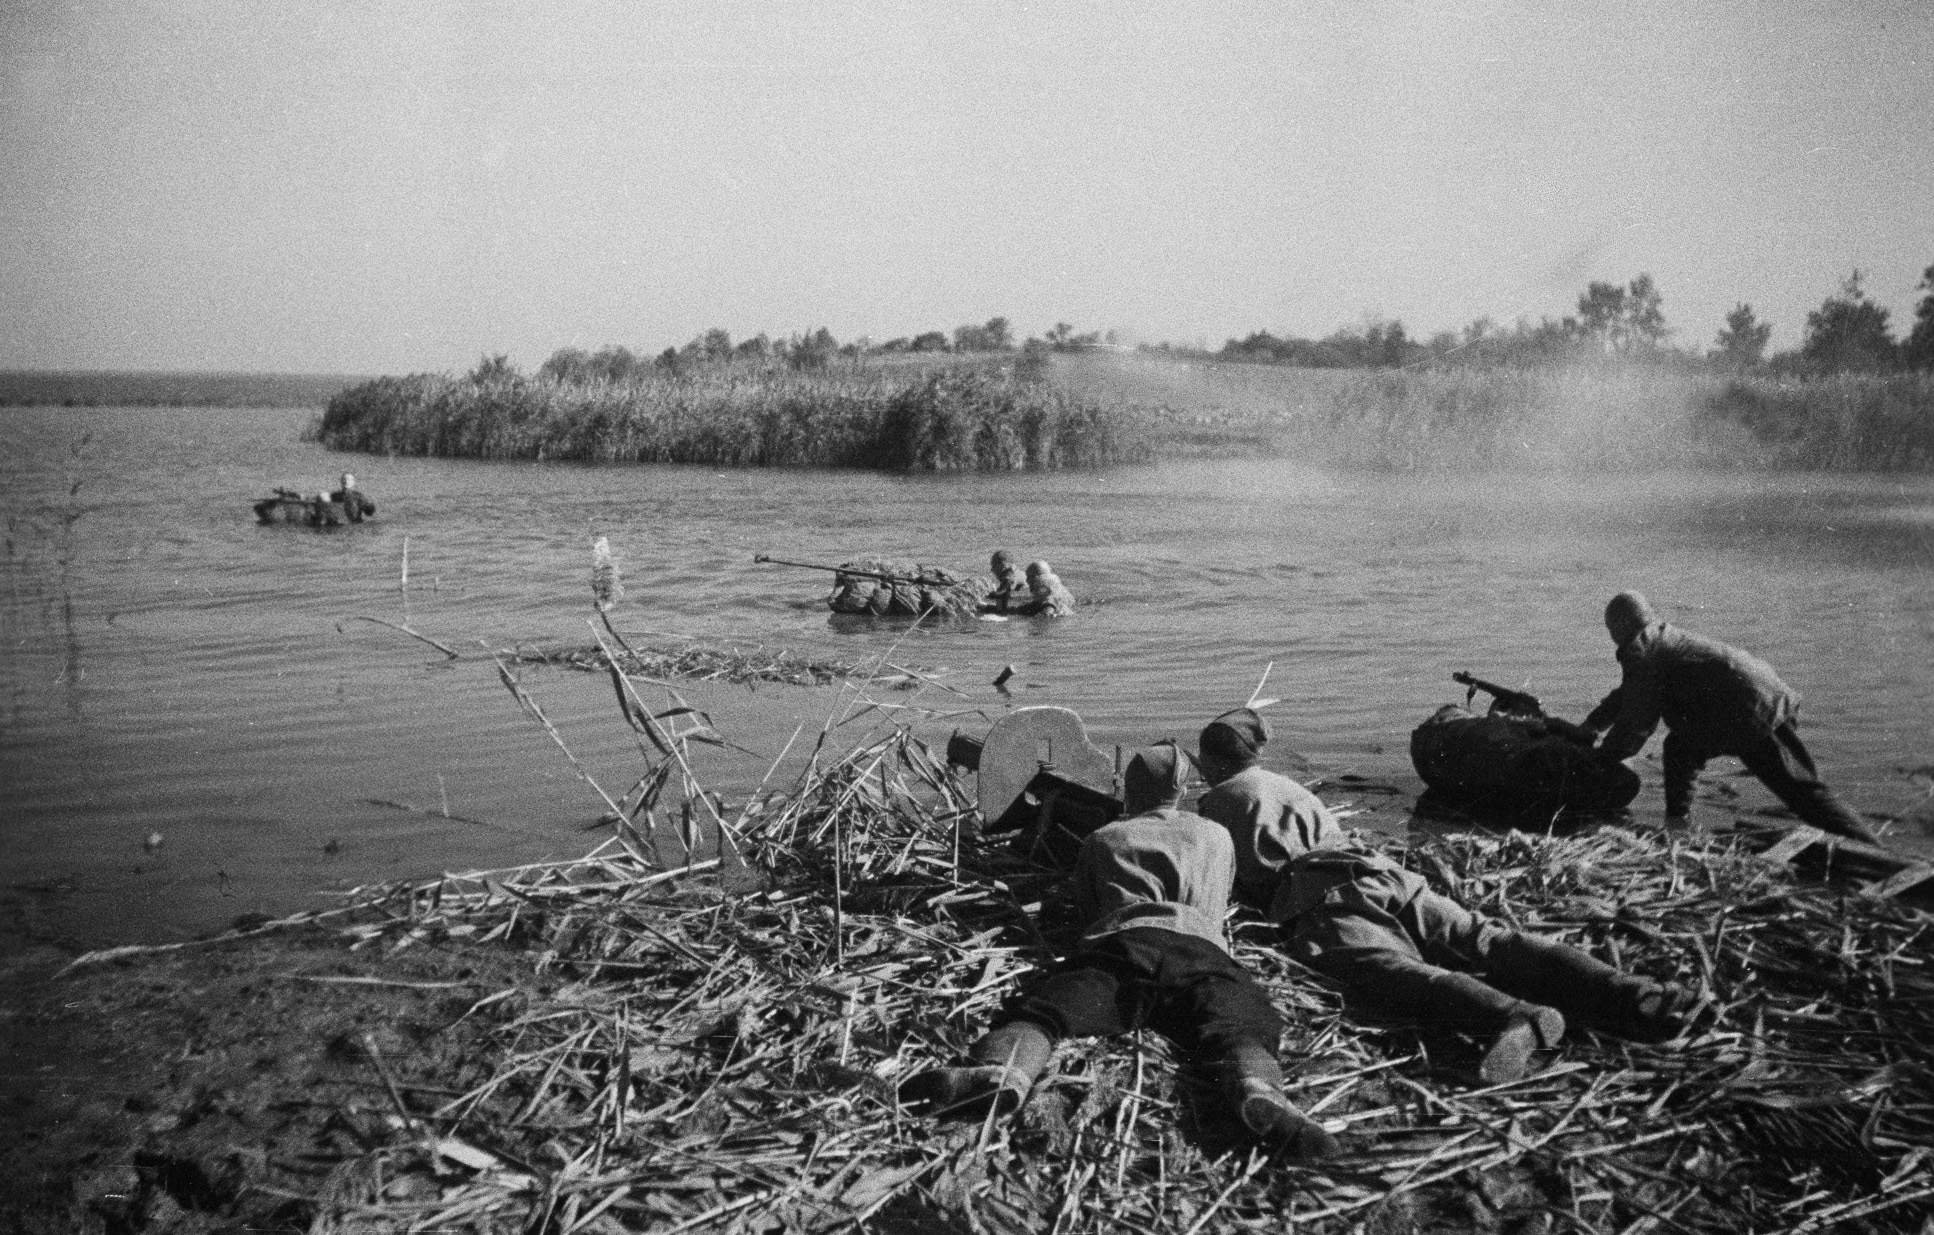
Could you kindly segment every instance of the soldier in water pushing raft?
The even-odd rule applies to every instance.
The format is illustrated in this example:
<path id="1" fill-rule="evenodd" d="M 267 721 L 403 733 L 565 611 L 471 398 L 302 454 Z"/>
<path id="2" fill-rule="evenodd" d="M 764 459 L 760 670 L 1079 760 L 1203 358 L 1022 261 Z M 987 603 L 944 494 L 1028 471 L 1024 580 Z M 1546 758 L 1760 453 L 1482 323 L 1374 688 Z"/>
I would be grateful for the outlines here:
<path id="1" fill-rule="evenodd" d="M 1882 843 L 1873 829 L 1822 782 L 1797 730 L 1798 693 L 1789 688 L 1767 663 L 1741 649 L 1664 623 L 1641 593 L 1626 591 L 1612 598 L 1605 612 L 1605 624 L 1616 646 L 1623 680 L 1584 720 L 1583 729 L 1605 735 L 1597 748 L 1602 755 L 1623 761 L 1637 754 L 1662 720 L 1668 730 L 1663 746 L 1665 810 L 1668 818 L 1682 821 L 1689 816 L 1697 773 L 1711 758 L 1724 755 L 1736 757 L 1803 822 L 1825 831 L 1872 844 Z"/>
<path id="2" fill-rule="evenodd" d="M 834 612 L 883 616 L 973 617 L 981 614 L 1056 617 L 1073 612 L 1074 598 L 1046 561 L 1030 562 L 1023 577 L 1005 550 L 992 555 L 993 576 L 963 576 L 943 567 L 878 558 L 864 558 L 840 564 L 827 604 Z"/>

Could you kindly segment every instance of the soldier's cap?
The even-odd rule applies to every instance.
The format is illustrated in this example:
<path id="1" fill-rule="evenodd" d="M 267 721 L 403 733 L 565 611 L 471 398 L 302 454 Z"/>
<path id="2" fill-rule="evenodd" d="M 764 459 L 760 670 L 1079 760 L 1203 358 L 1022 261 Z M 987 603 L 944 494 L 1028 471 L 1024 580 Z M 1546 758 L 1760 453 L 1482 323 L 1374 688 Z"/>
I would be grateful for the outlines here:
<path id="1" fill-rule="evenodd" d="M 1179 800 L 1186 785 L 1191 761 L 1171 740 L 1136 750 L 1128 762 L 1123 775 L 1123 802 L 1131 812 L 1172 804 Z"/>
<path id="2" fill-rule="evenodd" d="M 1199 750 L 1204 757 L 1235 763 L 1253 762 L 1260 747 L 1268 742 L 1271 735 L 1267 720 L 1252 708 L 1244 707 L 1223 713 L 1204 727 L 1199 737 Z"/>
<path id="3" fill-rule="evenodd" d="M 1607 629 L 1615 641 L 1622 645 L 1648 626 L 1659 620 L 1656 613 L 1644 595 L 1636 591 L 1622 591 L 1608 602 L 1604 618 Z"/>
<path id="4" fill-rule="evenodd" d="M 996 550 L 991 557 L 991 565 L 997 572 L 1013 565 L 1013 557 L 1007 550 Z"/>
<path id="5" fill-rule="evenodd" d="M 1036 560 L 1029 563 L 1026 568 L 1026 576 L 1030 579 L 1045 577 L 1051 578 L 1055 577 L 1054 572 L 1048 562 L 1044 560 Z"/>

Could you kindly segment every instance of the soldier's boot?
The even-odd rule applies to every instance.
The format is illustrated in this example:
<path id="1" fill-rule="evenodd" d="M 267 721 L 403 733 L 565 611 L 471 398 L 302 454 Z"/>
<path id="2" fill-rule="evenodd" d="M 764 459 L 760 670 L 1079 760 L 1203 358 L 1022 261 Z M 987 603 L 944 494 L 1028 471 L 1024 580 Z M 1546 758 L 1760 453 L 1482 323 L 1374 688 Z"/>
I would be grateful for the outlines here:
<path id="1" fill-rule="evenodd" d="M 1453 1028 L 1462 1028 L 1485 1035 L 1489 1040 L 1477 1070 L 1480 1078 L 1491 1085 L 1516 1080 L 1524 1075 L 1535 1051 L 1556 1046 L 1562 1039 L 1565 1028 L 1564 1015 L 1554 1007 L 1513 998 L 1473 976 L 1456 972 L 1444 972 L 1431 979 L 1427 1012 L 1428 1019 Z"/>
<path id="2" fill-rule="evenodd" d="M 1255 1139 L 1293 1161 L 1313 1161 L 1337 1155 L 1341 1147 L 1332 1135 L 1288 1100 L 1283 1090 L 1282 1071 L 1273 1053 L 1259 1041 L 1237 1042 L 1226 1059 L 1223 1083 L 1228 1100 L 1238 1113 L 1243 1125 Z"/>
<path id="3" fill-rule="evenodd" d="M 1620 975 L 1605 991 L 1605 1002 L 1609 1010 L 1596 1026 L 1619 1036 L 1642 1042 L 1659 1043 L 1672 1040 L 1685 1032 L 1704 1004 L 1692 991 L 1678 984 Z"/>
<path id="4" fill-rule="evenodd" d="M 930 1069 L 910 1077 L 898 1087 L 899 1102 L 917 1113 L 942 1118 L 984 1118 L 990 1114 L 1004 1116 L 1018 1110 L 1052 1054 L 1053 1042 L 1044 1028 L 1031 1021 L 1015 1021 L 988 1032 L 969 1050 L 971 1064 Z"/>

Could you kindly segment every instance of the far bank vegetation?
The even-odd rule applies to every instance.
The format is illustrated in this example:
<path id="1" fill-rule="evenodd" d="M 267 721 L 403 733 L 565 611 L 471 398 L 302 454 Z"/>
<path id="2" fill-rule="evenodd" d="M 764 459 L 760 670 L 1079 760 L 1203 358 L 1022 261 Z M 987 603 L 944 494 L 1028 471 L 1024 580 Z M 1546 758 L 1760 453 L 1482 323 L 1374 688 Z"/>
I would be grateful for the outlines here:
<path id="1" fill-rule="evenodd" d="M 1579 299 L 1577 316 L 1502 329 L 1485 320 L 1417 343 L 1399 322 L 1372 321 L 1316 341 L 1258 332 L 1217 349 L 1120 345 L 1112 334 L 1079 333 L 1065 323 L 1017 346 L 1006 318 L 874 344 L 837 341 L 826 328 L 776 343 L 762 334 L 736 343 L 720 328 L 646 359 L 622 347 L 560 350 L 528 376 L 497 355 L 467 374 L 383 378 L 347 389 L 332 400 L 314 435 L 330 447 L 382 453 L 508 459 L 989 471 L 1103 467 L 1174 456 L 1293 455 L 1321 464 L 1397 470 L 1602 467 L 1754 467 L 1874 471 L 1934 470 L 1934 266 L 1911 334 L 1897 345 L 1857 272 L 1812 315 L 1800 349 L 1765 358 L 1771 328 L 1741 303 L 1704 355 L 1670 346 L 1659 288 L 1644 274 L 1624 286 L 1593 282 Z"/>

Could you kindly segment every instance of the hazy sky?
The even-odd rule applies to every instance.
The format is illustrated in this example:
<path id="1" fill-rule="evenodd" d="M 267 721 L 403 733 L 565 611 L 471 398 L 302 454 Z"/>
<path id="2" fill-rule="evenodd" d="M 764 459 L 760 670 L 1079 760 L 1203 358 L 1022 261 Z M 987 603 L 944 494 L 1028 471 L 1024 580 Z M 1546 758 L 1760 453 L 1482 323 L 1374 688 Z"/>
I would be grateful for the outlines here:
<path id="1" fill-rule="evenodd" d="M 563 345 L 661 350 L 717 325 L 741 336 L 813 329 L 881 339 L 1007 316 L 1022 336 L 1065 322 L 1142 339 L 1217 344 L 1258 329 L 1316 337 L 1379 314 L 1422 336 L 1485 316 L 1504 322 L 1570 313 L 1586 282 L 1654 275 L 1677 343 L 1707 347 L 1733 304 L 1751 302 L 1784 348 L 1856 266 L 1903 336 L 1934 251 L 1934 5 L 1922 0 L 1706 0 L 1678 5 L 1593 0 L 1270 0 L 1264 3 L 563 3 L 7 0 L 0 12 L 0 366 L 378 372 L 460 369 L 500 351 L 528 369 Z"/>

